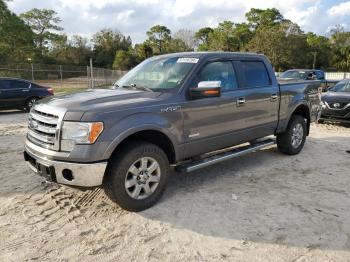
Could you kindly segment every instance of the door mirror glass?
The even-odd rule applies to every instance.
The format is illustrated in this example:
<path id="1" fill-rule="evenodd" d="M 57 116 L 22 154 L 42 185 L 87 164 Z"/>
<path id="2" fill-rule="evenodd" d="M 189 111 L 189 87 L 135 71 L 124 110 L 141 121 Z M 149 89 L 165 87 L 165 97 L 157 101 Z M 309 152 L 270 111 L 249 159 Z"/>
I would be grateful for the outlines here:
<path id="1" fill-rule="evenodd" d="M 307 80 L 317 80 L 317 78 L 315 74 L 310 73 L 307 78 Z"/>
<path id="2" fill-rule="evenodd" d="M 201 81 L 203 82 L 199 82 L 197 87 L 193 88 L 190 89 L 190 98 L 193 99 L 197 99 L 211 97 L 219 97 L 221 94 L 221 81 Z"/>

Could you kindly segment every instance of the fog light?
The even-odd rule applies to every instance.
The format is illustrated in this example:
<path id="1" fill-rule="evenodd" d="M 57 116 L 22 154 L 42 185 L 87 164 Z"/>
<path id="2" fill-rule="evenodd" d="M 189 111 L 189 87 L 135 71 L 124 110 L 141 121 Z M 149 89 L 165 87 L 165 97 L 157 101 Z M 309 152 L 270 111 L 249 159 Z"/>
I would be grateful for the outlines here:
<path id="1" fill-rule="evenodd" d="M 74 179 L 73 172 L 69 169 L 65 169 L 63 170 L 62 171 L 62 175 L 65 179 L 69 181 L 73 181 Z"/>

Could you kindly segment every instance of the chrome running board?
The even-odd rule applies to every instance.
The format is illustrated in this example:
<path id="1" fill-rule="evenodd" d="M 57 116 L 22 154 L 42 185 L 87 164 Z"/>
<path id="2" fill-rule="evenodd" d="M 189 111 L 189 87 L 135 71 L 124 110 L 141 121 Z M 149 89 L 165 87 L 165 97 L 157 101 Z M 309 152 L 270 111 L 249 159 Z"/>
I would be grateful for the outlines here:
<path id="1" fill-rule="evenodd" d="M 276 144 L 276 141 L 273 139 L 265 139 L 267 140 L 260 141 L 254 144 L 242 146 L 237 148 L 210 156 L 199 160 L 197 160 L 177 166 L 176 169 L 177 170 L 181 172 L 191 172 L 220 162 L 237 157 L 250 153 L 257 151 L 272 145 Z"/>

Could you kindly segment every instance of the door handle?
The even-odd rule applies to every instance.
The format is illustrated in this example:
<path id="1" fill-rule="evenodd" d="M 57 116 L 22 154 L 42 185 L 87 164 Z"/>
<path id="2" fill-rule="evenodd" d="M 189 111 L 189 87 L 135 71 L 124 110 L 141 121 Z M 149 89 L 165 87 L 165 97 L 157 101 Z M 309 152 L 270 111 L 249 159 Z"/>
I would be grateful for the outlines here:
<path id="1" fill-rule="evenodd" d="M 245 98 L 238 98 L 236 102 L 236 105 L 239 106 L 243 106 L 246 102 Z"/>
<path id="2" fill-rule="evenodd" d="M 22 92 L 29 92 L 29 90 L 27 89 L 23 89 Z"/>
<path id="3" fill-rule="evenodd" d="M 278 99 L 278 95 L 276 94 L 272 94 L 271 97 L 271 101 L 276 101 Z"/>

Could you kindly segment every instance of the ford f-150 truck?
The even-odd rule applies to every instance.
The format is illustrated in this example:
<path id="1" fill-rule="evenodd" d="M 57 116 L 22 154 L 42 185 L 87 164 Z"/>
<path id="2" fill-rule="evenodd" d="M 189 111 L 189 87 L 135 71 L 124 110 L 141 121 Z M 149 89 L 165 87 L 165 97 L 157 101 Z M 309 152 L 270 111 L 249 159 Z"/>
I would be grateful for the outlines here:
<path id="1" fill-rule="evenodd" d="M 275 144 L 282 153 L 291 155 L 298 154 L 302 149 L 309 131 L 311 122 L 316 120 L 320 113 L 320 81 L 303 81 L 278 83 L 270 63 L 264 55 L 244 53 L 212 52 L 191 52 L 170 54 L 149 58 L 130 71 L 109 89 L 91 89 L 84 92 L 46 98 L 36 103 L 29 114 L 28 132 L 26 137 L 24 157 L 32 170 L 52 181 L 70 186 L 87 187 L 103 186 L 108 196 L 123 208 L 132 211 L 140 211 L 150 207 L 160 198 L 165 188 L 170 170 L 174 169 L 188 172 Z M 277 139 L 265 138 L 274 134 Z"/>

